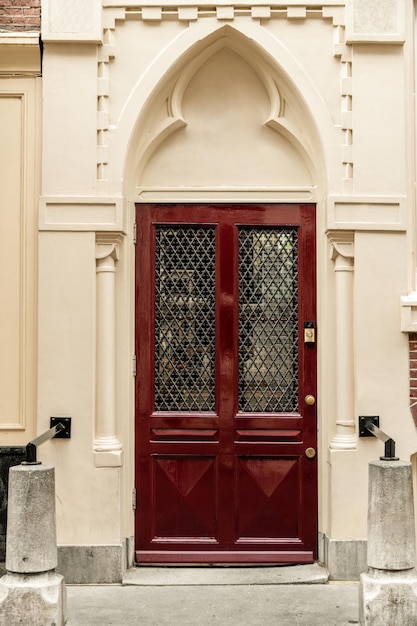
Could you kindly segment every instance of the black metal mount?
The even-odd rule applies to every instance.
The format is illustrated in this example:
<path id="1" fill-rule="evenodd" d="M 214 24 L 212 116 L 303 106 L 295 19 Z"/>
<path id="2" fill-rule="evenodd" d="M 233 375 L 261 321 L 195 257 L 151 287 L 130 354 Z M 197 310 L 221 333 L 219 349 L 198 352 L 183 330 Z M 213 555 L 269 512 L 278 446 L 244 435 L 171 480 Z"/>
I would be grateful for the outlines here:
<path id="1" fill-rule="evenodd" d="M 380 425 L 379 420 L 379 416 L 359 416 L 359 438 L 369 437 L 373 437 L 374 435 L 372 431 L 367 428 L 367 423 L 371 422 L 375 426 L 379 427 Z"/>
<path id="2" fill-rule="evenodd" d="M 58 424 L 62 424 L 64 428 L 58 432 L 55 436 L 55 438 L 71 438 L 71 417 L 50 417 L 50 428 Z"/>
<path id="3" fill-rule="evenodd" d="M 51 424 L 51 428 L 31 441 L 26 446 L 26 459 L 21 464 L 41 464 L 37 460 L 37 447 L 43 443 L 55 437 L 68 438 L 70 437 L 71 427 L 71 418 L 61 418 L 51 418 Z M 53 419 L 55 423 L 52 425 Z"/>
<path id="4" fill-rule="evenodd" d="M 395 461 L 400 459 L 395 456 L 395 441 L 388 435 L 379 428 L 379 416 L 359 416 L 359 437 L 367 437 L 374 436 L 376 437 L 385 444 L 385 455 L 380 457 L 380 460 L 389 461 Z"/>

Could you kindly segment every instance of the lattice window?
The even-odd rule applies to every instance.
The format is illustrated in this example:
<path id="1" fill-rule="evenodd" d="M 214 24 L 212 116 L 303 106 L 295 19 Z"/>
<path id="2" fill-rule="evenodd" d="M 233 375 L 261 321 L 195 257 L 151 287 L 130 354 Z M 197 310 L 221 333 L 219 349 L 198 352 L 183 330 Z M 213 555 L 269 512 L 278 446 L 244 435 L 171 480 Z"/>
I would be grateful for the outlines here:
<path id="1" fill-rule="evenodd" d="M 215 402 L 215 231 L 214 227 L 158 226 L 156 230 L 155 359 L 155 409 L 161 411 L 203 411 L 214 410 Z"/>
<path id="2" fill-rule="evenodd" d="M 298 410 L 298 233 L 296 228 L 272 228 L 240 227 L 239 232 L 239 410 L 251 412 L 292 412 Z"/>

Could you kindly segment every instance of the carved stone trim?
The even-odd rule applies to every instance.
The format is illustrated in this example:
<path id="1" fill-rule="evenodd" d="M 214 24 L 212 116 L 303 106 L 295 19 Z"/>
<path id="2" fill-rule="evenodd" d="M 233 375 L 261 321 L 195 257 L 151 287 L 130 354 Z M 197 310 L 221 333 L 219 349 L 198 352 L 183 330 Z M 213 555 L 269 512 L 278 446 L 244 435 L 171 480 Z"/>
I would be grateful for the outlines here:
<path id="1" fill-rule="evenodd" d="M 101 231 L 111 233 L 124 231 L 124 203 L 122 197 L 74 196 L 42 196 L 39 202 L 39 230 L 44 231 Z"/>
<path id="2" fill-rule="evenodd" d="M 330 258 L 334 261 L 336 261 L 337 257 L 340 256 L 346 259 L 354 259 L 354 235 L 352 232 L 340 231 L 334 231 L 328 233 L 330 244 Z"/>
<path id="3" fill-rule="evenodd" d="M 327 221 L 329 232 L 355 231 L 390 231 L 405 232 L 407 228 L 407 200 L 405 196 L 360 196 L 349 195 L 345 196 L 329 196 L 327 200 Z"/>
<path id="4" fill-rule="evenodd" d="M 406 3 L 401 0 L 386 0 L 383 2 L 375 2 L 375 0 L 349 0 L 346 4 L 347 17 L 346 30 L 348 43 L 403 44 L 405 40 Z"/>
<path id="5" fill-rule="evenodd" d="M 415 290 L 406 296 L 401 296 L 401 331 L 409 333 L 417 333 L 417 292 Z"/>
<path id="6" fill-rule="evenodd" d="M 102 13 L 101 6 L 101 0 L 43 0 L 42 5 L 42 40 L 48 42 L 64 42 L 101 43 L 101 17 Z"/>
<path id="7" fill-rule="evenodd" d="M 110 257 L 115 261 L 118 261 L 119 257 L 119 245 L 123 240 L 123 236 L 118 233 L 96 233 L 96 260 L 101 260 Z"/>
<path id="8" fill-rule="evenodd" d="M 97 129 L 97 194 L 106 195 L 108 190 L 109 136 L 111 130 L 109 124 L 109 64 L 116 55 L 115 34 L 117 23 L 123 21 L 127 18 L 155 22 L 177 19 L 182 22 L 187 22 L 190 28 L 199 21 L 216 18 L 218 21 L 231 23 L 242 18 L 263 21 L 279 19 L 298 21 L 320 18 L 331 22 L 333 29 L 333 42 L 334 56 L 340 59 L 341 67 L 341 111 L 343 142 L 341 149 L 341 158 L 345 168 L 345 181 L 343 193 L 352 193 L 353 161 L 352 94 L 351 90 L 352 64 L 352 56 L 351 47 L 346 45 L 345 32 L 345 7 L 339 0 L 329 0 L 321 5 L 311 0 L 305 0 L 301 4 L 296 0 L 288 0 L 284 3 L 266 5 L 260 0 L 243 1 L 237 5 L 213 4 L 208 1 L 196 2 L 186 1 L 179 6 L 174 0 L 150 0 L 144 5 L 133 0 L 103 0 L 103 46 L 99 49 L 98 64 Z M 177 116 L 173 115 L 171 122 L 157 138 L 149 137 L 149 149 L 153 141 L 162 141 L 169 134 L 185 123 L 181 115 Z M 286 130 L 283 118 L 279 118 L 271 105 L 271 116 L 266 125 L 281 132 Z M 291 131 L 291 139 L 302 152 L 310 153 L 309 147 Z"/>

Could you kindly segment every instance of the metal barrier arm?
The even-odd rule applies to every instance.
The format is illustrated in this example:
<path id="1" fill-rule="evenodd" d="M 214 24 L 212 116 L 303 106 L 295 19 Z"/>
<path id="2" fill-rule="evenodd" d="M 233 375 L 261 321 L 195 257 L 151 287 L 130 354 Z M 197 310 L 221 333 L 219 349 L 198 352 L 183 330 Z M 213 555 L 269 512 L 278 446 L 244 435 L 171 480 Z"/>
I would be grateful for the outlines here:
<path id="1" fill-rule="evenodd" d="M 365 428 L 381 441 L 385 444 L 385 455 L 380 457 L 380 460 L 391 461 L 399 460 L 399 457 L 395 457 L 395 441 L 388 435 L 384 432 L 370 420 L 367 420 L 364 425 Z"/>
<path id="2" fill-rule="evenodd" d="M 48 440 L 54 437 L 59 433 L 65 429 L 65 425 L 61 423 L 57 423 L 57 424 L 44 433 L 40 435 L 34 439 L 26 445 L 26 460 L 22 463 L 29 464 L 38 464 L 37 457 L 37 447 Z"/>

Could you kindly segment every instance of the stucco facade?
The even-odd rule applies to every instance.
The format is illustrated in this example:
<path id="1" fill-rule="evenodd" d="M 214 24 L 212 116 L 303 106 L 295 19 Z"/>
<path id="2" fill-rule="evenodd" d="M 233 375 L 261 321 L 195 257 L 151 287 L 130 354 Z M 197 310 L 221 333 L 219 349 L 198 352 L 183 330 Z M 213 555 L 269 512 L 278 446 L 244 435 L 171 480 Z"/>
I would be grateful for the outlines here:
<path id="1" fill-rule="evenodd" d="M 42 1 L 42 78 L 36 35 L 18 38 L 0 32 L 2 117 L 0 149 L 1 173 L 7 173 L 0 190 L 3 258 L 0 271 L 5 317 L 1 323 L 0 429 L 2 446 L 20 446 L 48 428 L 50 416 L 72 416 L 72 438 L 42 445 L 41 460 L 56 467 L 58 539 L 62 571 L 70 582 L 117 582 L 134 559 L 134 517 L 141 514 L 140 492 L 136 511 L 132 505 L 135 486 L 135 203 L 213 204 L 314 203 L 317 209 L 317 429 L 319 555 L 333 578 L 355 578 L 365 567 L 368 463 L 383 453 L 380 441 L 358 438 L 359 415 L 379 415 L 381 428 L 395 438 L 399 457 L 411 461 L 417 451 L 417 433 L 410 406 L 409 333 L 417 332 L 415 266 L 415 20 L 413 3 L 402 0 L 330 0 L 323 2 L 258 3 L 148 2 L 144 5 L 128 0 L 82 0 L 75 2 Z"/>

